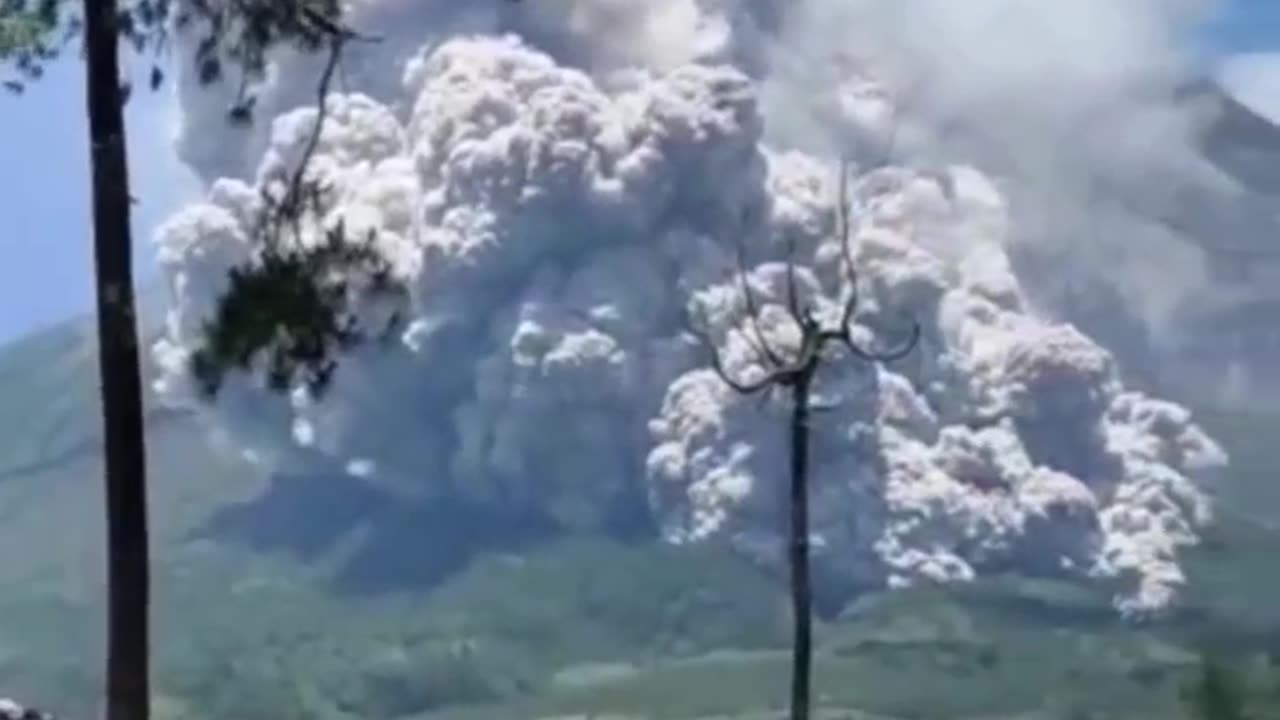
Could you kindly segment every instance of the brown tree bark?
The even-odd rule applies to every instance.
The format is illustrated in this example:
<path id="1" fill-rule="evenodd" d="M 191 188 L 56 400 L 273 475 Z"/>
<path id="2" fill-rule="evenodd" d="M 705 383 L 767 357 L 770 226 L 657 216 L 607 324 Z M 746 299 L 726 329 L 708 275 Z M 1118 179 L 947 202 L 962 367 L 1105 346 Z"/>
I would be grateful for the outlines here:
<path id="1" fill-rule="evenodd" d="M 143 406 L 132 272 L 132 247 L 129 190 L 118 41 L 116 0 L 83 0 L 86 53 L 86 95 L 89 129 L 99 365 L 104 432 L 108 578 L 108 604 L 106 702 L 106 720 L 148 720 L 150 700 L 149 661 L 149 563 Z"/>

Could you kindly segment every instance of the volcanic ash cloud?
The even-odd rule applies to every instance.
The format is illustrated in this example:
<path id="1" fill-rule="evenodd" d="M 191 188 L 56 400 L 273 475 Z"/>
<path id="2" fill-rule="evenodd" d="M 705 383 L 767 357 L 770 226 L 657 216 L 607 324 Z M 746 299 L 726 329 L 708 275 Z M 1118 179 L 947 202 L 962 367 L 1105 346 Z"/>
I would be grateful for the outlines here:
<path id="1" fill-rule="evenodd" d="M 761 303 L 761 332 L 784 349 L 796 334 L 784 310 L 787 252 L 795 255 L 797 290 L 825 316 L 835 316 L 848 280 L 835 230 L 836 167 L 825 159 L 768 148 L 754 81 L 727 65 L 683 64 L 606 86 L 511 37 L 449 40 L 406 64 L 402 97 L 390 105 L 360 94 L 334 95 L 311 172 L 331 184 L 337 201 L 324 219 L 372 241 L 412 289 L 409 328 L 394 348 L 366 347 L 346 358 L 326 399 L 276 398 L 242 377 L 209 413 L 227 432 L 280 467 L 336 467 L 425 501 L 454 493 L 549 514 L 571 526 L 608 527 L 620 515 L 649 513 L 667 542 L 726 542 L 766 563 L 781 563 L 786 402 L 741 398 L 717 378 L 693 326 L 705 329 L 733 374 L 760 372 L 737 271 L 736 244 L 748 255 L 746 280 Z M 834 359 L 815 390 L 824 411 L 813 427 L 814 543 L 823 577 L 853 588 L 959 581 L 1007 569 L 1103 581 L 1124 611 L 1156 611 L 1172 602 L 1184 581 L 1177 556 L 1210 517 L 1203 488 L 1226 459 L 1180 407 L 1124 389 L 1109 353 L 1073 328 L 1033 316 L 1004 248 L 1012 231 L 1005 202 L 993 183 L 975 168 L 951 166 L 931 169 L 879 168 L 857 177 L 849 198 L 858 221 L 850 244 L 862 299 L 855 333 L 892 342 L 910 317 L 924 328 L 915 354 L 887 368 Z M 191 400 L 185 362 L 224 284 L 223 271 L 258 251 L 248 243 L 261 182 L 297 160 L 317 112 L 302 108 L 275 119 L 256 181 L 216 180 L 205 201 L 179 213 L 158 234 L 160 254 L 176 295 L 166 335 L 155 349 L 165 373 L 158 385 L 174 403 Z"/>

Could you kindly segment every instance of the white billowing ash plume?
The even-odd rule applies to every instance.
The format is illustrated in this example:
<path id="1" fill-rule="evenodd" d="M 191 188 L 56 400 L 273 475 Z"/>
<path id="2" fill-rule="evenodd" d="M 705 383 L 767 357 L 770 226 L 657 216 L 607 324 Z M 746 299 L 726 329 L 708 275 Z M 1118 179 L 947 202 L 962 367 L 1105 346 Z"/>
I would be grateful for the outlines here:
<path id="1" fill-rule="evenodd" d="M 357 90 L 389 105 L 402 114 L 407 113 L 401 80 L 407 65 L 424 50 L 454 37 L 476 34 L 497 35 L 515 33 L 561 62 L 593 73 L 598 80 L 619 81 L 639 69 L 667 70 L 696 59 L 726 57 L 746 37 L 760 37 L 754 17 L 773 15 L 772 0 L 649 0 L 639 3 L 628 0 L 565 0 L 513 3 L 506 0 L 346 0 L 348 25 L 377 38 L 377 42 L 359 42 L 349 45 L 338 80 L 338 90 Z M 250 177 L 265 148 L 269 128 L 264 122 L 250 128 L 229 127 L 225 120 L 226 109 L 238 90 L 237 83 L 226 83 L 209 90 L 188 73 L 179 77 L 184 115 L 178 153 L 208 181 L 224 176 Z M 252 89 L 259 115 L 268 119 L 301 105 L 314 103 L 314 87 L 324 59 L 282 47 L 273 53 L 274 62 L 266 80 Z M 759 61 L 758 39 L 750 52 L 735 53 L 747 63 Z M 197 28 L 177 32 L 180 40 L 193 41 Z"/>
<path id="2" fill-rule="evenodd" d="M 1158 347 L 1169 341 L 1179 302 L 1206 283 L 1203 255 L 1196 242 L 1167 227 L 1161 220 L 1180 213 L 1190 198 L 1205 208 L 1232 201 L 1239 188 L 1202 157 L 1196 139 L 1213 116 L 1206 108 L 1176 98 L 1178 88 L 1196 73 L 1188 37 L 1215 3 L 1210 0 L 1084 0 L 1060 3 L 990 0 L 958 3 L 945 0 L 809 0 L 790 13 L 765 87 L 766 113 L 775 137 L 829 151 L 851 142 L 880 154 L 891 144 L 902 158 L 927 164 L 951 162 L 974 163 L 998 179 L 1016 223 L 1011 239 L 1016 264 L 1036 274 L 1033 300 L 1038 307 L 1080 316 L 1130 315 Z M 1125 343 L 1126 328 L 1106 328 L 1108 341 Z M 1090 309 L 1106 295 L 1115 296 L 1106 308 Z"/>
<path id="3" fill-rule="evenodd" d="M 1030 0 L 901 0 L 646 0 L 568 0 L 552 2 L 465 2 L 461 0 L 349 0 L 350 23 L 382 38 L 381 43 L 353 45 L 339 83 L 405 111 L 399 81 L 406 64 L 426 45 L 467 33 L 515 33 L 562 64 L 585 70 L 604 86 L 613 86 L 637 68 L 665 71 L 691 60 L 731 62 L 760 82 L 768 137 L 776 145 L 878 157 L 890 147 L 912 162 L 976 164 L 999 177 L 1017 221 L 1017 262 L 1047 270 L 1036 286 L 1037 304 L 1060 309 L 1118 298 L 1108 312 L 1133 314 L 1161 341 L 1180 298 L 1206 282 L 1199 248 L 1155 219 L 1177 212 L 1189 195 L 1206 204 L 1230 198 L 1237 188 L 1200 157 L 1194 139 L 1208 118 L 1202 109 L 1175 102 L 1175 88 L 1191 76 L 1188 34 L 1215 4 L 1214 0 L 1083 0 L 1046 6 Z M 186 120 L 179 147 L 205 178 L 252 175 L 266 142 L 267 122 L 249 130 L 229 128 L 222 118 L 228 97 L 185 83 Z M 256 93 L 263 118 L 311 101 L 321 60 L 282 51 L 274 76 Z"/>
<path id="4" fill-rule="evenodd" d="M 802 291 L 825 308 L 846 283 L 834 230 L 835 164 L 784 146 L 793 123 L 774 112 L 777 86 L 759 80 L 781 63 L 766 38 L 784 30 L 766 3 L 658 2 L 643 4 L 582 0 L 520 11 L 450 3 L 358 2 L 352 19 L 420 16 L 439 32 L 405 51 L 402 37 L 370 50 L 349 92 L 335 95 L 312 171 L 332 183 L 339 198 L 327 221 L 342 218 L 355 237 L 367 229 L 413 292 L 410 328 L 397 348 L 366 347 L 344 361 L 327 399 L 279 401 L 243 377 L 227 388 L 212 415 L 247 448 L 280 468 L 332 466 L 426 500 L 439 493 L 460 493 L 545 510 L 571 525 L 608 524 L 616 512 L 651 512 L 669 542 L 725 541 L 768 562 L 779 562 L 785 456 L 779 404 L 743 400 L 717 380 L 690 325 L 702 320 L 733 371 L 752 371 L 734 249 L 737 236 L 748 253 L 748 279 L 764 303 L 764 332 L 781 345 L 792 337 L 781 308 L 784 248 L 794 247 Z M 1119 607 L 1137 612 L 1165 607 L 1183 582 L 1177 555 L 1209 517 L 1203 486 L 1226 459 L 1180 407 L 1124 389 L 1110 354 L 1071 327 L 1035 314 L 1008 250 L 1019 234 L 1018 214 L 993 180 L 967 164 L 926 164 L 864 171 L 851 198 L 860 221 L 852 241 L 863 300 L 858 332 L 891 336 L 905 316 L 923 323 L 923 343 L 911 358 L 886 369 L 836 361 L 817 389 L 832 409 L 815 428 L 814 531 L 822 572 L 846 585 L 866 587 L 957 580 L 1014 566 L 1034 573 L 1096 578 L 1114 588 Z M 160 387 L 175 403 L 188 398 L 186 359 L 233 263 L 246 258 L 258 180 L 297 158 L 314 117 L 301 60 L 284 58 L 278 88 L 265 91 L 260 109 L 289 109 L 219 167 L 201 168 L 213 180 L 206 200 L 178 214 L 157 236 L 177 299 L 156 354 L 166 372 Z M 193 137 L 218 138 L 221 118 L 204 119 L 189 106 L 188 157 L 201 161 Z M 606 26 L 626 39 L 610 44 L 594 35 Z M 525 39 L 486 34 L 494 28 L 519 30 Z M 448 39 L 456 27 L 480 34 Z M 259 157 L 255 171 L 235 166 Z M 664 22 L 687 30 L 665 35 Z"/>

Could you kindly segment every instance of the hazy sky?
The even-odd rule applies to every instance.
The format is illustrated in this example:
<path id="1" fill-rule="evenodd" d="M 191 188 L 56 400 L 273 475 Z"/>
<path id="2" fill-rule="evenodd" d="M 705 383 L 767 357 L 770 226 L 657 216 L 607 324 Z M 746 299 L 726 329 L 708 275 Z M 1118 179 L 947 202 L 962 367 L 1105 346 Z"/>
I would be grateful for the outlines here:
<path id="1" fill-rule="evenodd" d="M 86 310 L 92 301 L 86 138 L 82 70 L 74 58 L 52 68 L 45 79 L 20 97 L 0 93 L 0 240 L 0 343 Z M 195 183 L 173 157 L 170 148 L 172 102 L 164 91 L 153 94 L 140 91 L 128 109 L 128 124 L 133 191 L 140 201 L 134 215 L 141 277 L 151 273 L 149 237 L 155 223 L 196 192 Z M 1226 13 L 1206 32 L 1207 44 L 1215 54 L 1280 52 L 1280 3 L 1276 0 L 1228 0 Z M 1257 58 L 1236 65 L 1232 77 L 1257 104 L 1275 108 L 1280 115 L 1280 59 Z"/>
<path id="2" fill-rule="evenodd" d="M 75 56 L 50 68 L 45 78 L 19 96 L 0 92 L 0 343 L 89 309 L 93 300 L 87 137 L 83 69 Z M 127 118 L 132 192 L 139 200 L 134 216 L 139 272 L 149 274 L 150 229 L 196 191 L 196 184 L 170 150 L 170 109 L 176 105 L 163 90 L 154 93 L 138 92 L 128 106 Z"/>

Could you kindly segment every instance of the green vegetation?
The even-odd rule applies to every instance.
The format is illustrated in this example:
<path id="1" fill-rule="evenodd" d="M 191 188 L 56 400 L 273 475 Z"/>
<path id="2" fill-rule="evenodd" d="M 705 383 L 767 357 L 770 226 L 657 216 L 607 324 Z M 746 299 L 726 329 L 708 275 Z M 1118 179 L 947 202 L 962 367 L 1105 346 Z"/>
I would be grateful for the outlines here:
<path id="1" fill-rule="evenodd" d="M 157 691 L 171 716 L 208 719 L 403 717 L 446 720 L 610 713 L 653 718 L 738 717 L 782 704 L 786 697 L 785 605 L 780 589 L 729 555 L 657 546 L 628 546 L 605 541 L 567 540 L 521 556 L 486 556 L 433 592 L 360 598 L 335 594 L 317 567 L 208 542 L 190 543 L 169 555 L 157 577 Z M 877 717 L 1069 717 L 1192 717 L 1182 691 L 1198 676 L 1197 656 L 1178 636 L 1176 623 L 1164 628 L 1129 627 L 1103 618 L 1070 587 L 1003 579 L 958 593 L 931 588 L 871 597 L 819 630 L 815 686 L 822 709 L 855 708 Z M 60 699 L 50 703 L 66 714 L 84 713 L 96 682 L 90 650 L 98 645 L 96 608 L 46 595 L 0 606 L 7 621 L 0 631 L 6 674 L 6 687 L 24 696 Z"/>
<path id="2" fill-rule="evenodd" d="M 56 55 L 52 42 L 56 27 L 58 11 L 57 2 L 53 0 L 42 0 L 30 4 L 22 0 L 3 0 L 0 4 L 0 62 L 11 62 L 27 76 L 39 77 L 44 63 Z M 11 91 L 20 92 L 23 86 L 15 81 L 6 81 L 5 85 Z"/>
<path id="3" fill-rule="evenodd" d="M 153 413 L 149 418 L 156 549 L 156 717 L 162 720 L 413 718 L 417 720 L 511 720 L 578 715 L 755 720 L 775 717 L 786 701 L 787 629 L 784 587 L 723 552 L 565 537 L 516 554 L 481 553 L 437 586 L 376 594 L 340 583 L 343 566 L 372 528 L 346 528 L 314 554 L 209 533 L 218 514 L 259 497 L 270 486 L 260 470 L 210 448 L 204 427 L 187 415 Z M 1280 693 L 1280 679 L 1267 658 L 1280 656 L 1280 613 L 1274 606 L 1280 583 L 1272 570 L 1280 536 L 1262 522 L 1234 522 L 1231 513 L 1264 519 L 1280 510 L 1265 442 L 1280 422 L 1255 418 L 1231 428 L 1231 418 L 1211 418 L 1237 458 L 1232 478 L 1222 491 L 1224 525 L 1193 557 L 1191 602 L 1185 612 L 1158 625 L 1129 626 L 1117 621 L 1106 597 L 1075 585 L 1007 577 L 960 588 L 919 590 L 866 597 L 817 629 L 815 695 L 826 718 L 1197 718 L 1186 690 L 1204 682 L 1198 654 L 1205 649 L 1240 671 L 1247 718 L 1259 718 Z M 93 715 L 101 684 L 102 612 L 101 514 L 91 351 L 82 332 L 68 325 L 0 352 L 1 459 L 15 458 L 31 468 L 0 472 L 0 691 L 77 718 Z M 313 532 L 342 495 L 309 504 L 296 503 L 292 490 L 259 522 L 281 524 L 281 533 Z M 402 568 L 458 548 L 426 534 L 378 545 L 389 567 Z M 19 437 L 48 438 L 33 447 Z"/>
<path id="4" fill-rule="evenodd" d="M 1246 716 L 1244 706 L 1245 691 L 1236 675 L 1215 661 L 1204 660 L 1198 678 L 1187 688 L 1186 699 L 1189 707 L 1196 717 L 1206 720 L 1243 720 Z"/>
<path id="5" fill-rule="evenodd" d="M 628 547 L 606 542 L 566 541 L 522 557 L 487 557 L 430 595 L 343 598 L 327 590 L 322 577 L 290 563 L 208 543 L 194 543 L 168 558 L 157 576 L 157 691 L 211 718 L 264 718 L 397 717 L 463 703 L 489 702 L 549 689 L 561 669 L 590 662 L 611 662 L 642 666 L 664 658 L 701 655 L 718 648 L 782 648 L 784 639 L 781 595 L 771 582 L 740 561 L 717 552 L 656 546 Z M 91 692 L 91 661 L 67 656 L 66 648 L 88 648 L 83 634 L 98 611 L 91 606 L 32 600 L 3 607 L 6 619 L 0 638 L 12 661 L 33 669 L 21 689 L 39 698 Z M 58 709 L 79 713 L 87 708 L 71 703 Z"/>

